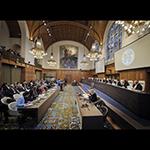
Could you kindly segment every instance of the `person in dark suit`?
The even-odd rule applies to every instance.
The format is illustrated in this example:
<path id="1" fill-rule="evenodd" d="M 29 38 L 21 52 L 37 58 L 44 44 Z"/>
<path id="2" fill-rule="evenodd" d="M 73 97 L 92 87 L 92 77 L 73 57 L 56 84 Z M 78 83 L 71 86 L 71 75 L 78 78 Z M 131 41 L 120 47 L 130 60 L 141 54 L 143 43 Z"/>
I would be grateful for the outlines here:
<path id="1" fill-rule="evenodd" d="M 136 90 L 142 91 L 143 89 L 142 85 L 138 82 L 140 81 L 135 81 L 135 83 L 133 85 L 133 89 Z"/>
<path id="2" fill-rule="evenodd" d="M 122 85 L 120 81 L 121 80 L 118 80 L 117 85 L 118 86 L 122 87 Z"/>
<path id="3" fill-rule="evenodd" d="M 97 100 L 97 95 L 94 90 L 95 89 L 90 89 L 89 94 L 89 100 L 92 102 L 96 102 Z"/>
<path id="4" fill-rule="evenodd" d="M 8 83 L 4 83 L 2 86 L 3 91 L 2 89 L 3 93 L 2 92 L 3 96 L 10 97 L 13 99 L 13 95 L 15 94 L 13 90 L 6 84 Z"/>
<path id="5" fill-rule="evenodd" d="M 126 89 L 129 85 L 129 84 L 127 80 L 124 80 L 124 85 L 123 85 Z"/>

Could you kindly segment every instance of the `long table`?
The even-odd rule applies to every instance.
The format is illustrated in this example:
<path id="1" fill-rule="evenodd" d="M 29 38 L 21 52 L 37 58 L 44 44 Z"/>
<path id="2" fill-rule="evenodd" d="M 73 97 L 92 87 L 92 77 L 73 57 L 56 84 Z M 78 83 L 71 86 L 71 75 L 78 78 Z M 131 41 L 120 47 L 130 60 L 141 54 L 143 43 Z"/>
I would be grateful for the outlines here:
<path id="1" fill-rule="evenodd" d="M 85 102 L 84 98 L 79 96 L 77 98 L 77 104 L 81 118 L 81 121 L 82 129 L 103 129 L 104 127 L 103 128 L 104 123 L 103 120 L 103 115 L 97 108 L 94 104 L 87 102 Z M 86 104 L 89 106 L 87 107 L 83 107 L 84 104 Z"/>
<path id="2" fill-rule="evenodd" d="M 44 116 L 50 106 L 53 102 L 53 101 L 58 94 L 59 93 L 59 89 L 57 88 L 52 88 L 54 89 L 50 89 L 45 95 L 45 96 L 40 98 L 40 99 L 32 101 L 32 105 L 30 106 L 31 105 L 24 107 L 18 108 L 18 111 L 26 116 L 29 116 L 33 118 L 35 124 L 39 123 L 40 121 Z"/>
<path id="3" fill-rule="evenodd" d="M 116 86 L 115 86 L 108 84 L 96 81 L 87 80 L 83 80 L 82 83 L 84 83 L 88 85 L 91 85 L 92 82 L 94 82 L 94 88 L 95 88 L 106 94 L 111 97 L 118 102 L 128 109 L 128 110 L 132 112 L 138 116 L 144 119 L 150 119 L 150 94 L 148 93 L 134 91 L 123 88 Z"/>

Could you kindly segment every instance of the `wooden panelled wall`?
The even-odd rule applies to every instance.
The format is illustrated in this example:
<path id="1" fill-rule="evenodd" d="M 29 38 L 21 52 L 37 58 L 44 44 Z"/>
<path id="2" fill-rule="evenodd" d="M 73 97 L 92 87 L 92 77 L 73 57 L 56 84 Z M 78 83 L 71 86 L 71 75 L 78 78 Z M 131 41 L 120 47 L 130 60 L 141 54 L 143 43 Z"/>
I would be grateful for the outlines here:
<path id="1" fill-rule="evenodd" d="M 41 72 L 41 77 L 40 77 L 42 80 L 42 69 L 40 69 L 32 65 L 30 65 L 26 64 L 26 66 L 23 71 L 24 73 L 24 80 L 27 81 L 39 79 L 39 77 L 36 77 L 36 71 Z"/>
<path id="2" fill-rule="evenodd" d="M 8 74 L 8 77 L 9 75 L 12 83 L 15 78 L 15 73 L 17 73 L 17 75 L 18 75 L 20 71 L 21 72 L 21 76 L 19 80 L 16 81 L 22 80 L 21 81 L 25 80 L 24 79 L 23 75 L 24 73 L 23 72 L 23 68 L 25 68 L 25 64 L 20 63 L 16 63 L 15 61 L 5 59 L 1 59 L 0 62 L 0 82 L 3 83 L 4 81 L 3 82 L 4 77 L 2 77 L 2 76 L 4 72 L 1 72 L 4 70 L 2 69 L 4 66 L 5 64 L 7 66 L 8 64 L 8 69 L 9 67 L 10 71 Z M 16 64 L 17 68 L 15 70 L 15 66 Z M 18 73 L 15 71 L 19 71 Z M 12 72 L 12 74 L 10 73 L 11 72 Z M 10 80 L 9 81 L 10 83 Z"/>
<path id="3" fill-rule="evenodd" d="M 105 78 L 105 73 L 99 73 L 97 74 L 98 78 Z"/>
<path id="4" fill-rule="evenodd" d="M 105 67 L 106 73 L 107 74 L 112 74 L 116 73 L 115 68 L 114 62 L 113 64 L 108 65 Z"/>
<path id="5" fill-rule="evenodd" d="M 46 74 L 52 74 L 56 75 L 56 78 L 59 79 L 67 79 L 68 83 L 70 83 L 74 80 L 80 81 L 82 77 L 86 77 L 85 78 L 93 76 L 94 72 L 95 71 L 85 71 L 81 70 L 83 71 L 79 70 L 62 70 L 58 69 L 60 70 L 55 70 L 43 69 L 43 73 Z"/>
<path id="6" fill-rule="evenodd" d="M 129 70 L 121 71 L 119 72 L 120 76 L 120 79 L 135 80 L 145 80 L 147 77 L 147 73 L 145 69 L 135 69 L 133 70 Z"/>
<path id="7" fill-rule="evenodd" d="M 2 79 L 2 65 L 5 64 L 13 66 L 17 65 L 16 66 L 20 68 L 21 68 L 21 82 L 25 80 L 26 81 L 35 80 L 36 78 L 36 71 L 37 71 L 41 72 L 42 75 L 42 73 L 42 69 L 40 68 L 38 68 L 32 65 L 28 64 L 17 63 L 13 61 L 5 59 L 1 59 L 0 62 L 0 80 L 1 84 L 3 82 Z M 41 75 L 41 80 L 42 78 L 42 77 Z"/>
<path id="8" fill-rule="evenodd" d="M 36 79 L 35 72 L 35 67 L 30 65 L 26 65 L 26 67 L 24 69 L 24 77 L 26 81 L 35 80 Z"/>

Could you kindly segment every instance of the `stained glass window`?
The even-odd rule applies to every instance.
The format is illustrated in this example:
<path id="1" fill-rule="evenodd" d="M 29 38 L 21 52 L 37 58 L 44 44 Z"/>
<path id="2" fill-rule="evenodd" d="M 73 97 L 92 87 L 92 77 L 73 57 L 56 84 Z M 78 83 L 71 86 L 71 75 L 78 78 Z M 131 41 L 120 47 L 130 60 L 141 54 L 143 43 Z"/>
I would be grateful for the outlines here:
<path id="1" fill-rule="evenodd" d="M 107 53 L 106 59 L 109 60 L 110 60 L 114 57 L 114 53 L 121 48 L 122 42 L 122 26 L 117 24 L 113 23 L 108 32 L 107 41 L 106 49 Z"/>

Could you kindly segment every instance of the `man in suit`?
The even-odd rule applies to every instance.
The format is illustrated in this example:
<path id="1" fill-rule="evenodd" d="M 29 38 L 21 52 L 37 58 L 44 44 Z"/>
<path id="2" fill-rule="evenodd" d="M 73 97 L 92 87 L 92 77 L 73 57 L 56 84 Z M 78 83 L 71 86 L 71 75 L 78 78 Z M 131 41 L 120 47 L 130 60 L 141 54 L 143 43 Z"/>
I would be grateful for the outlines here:
<path id="1" fill-rule="evenodd" d="M 138 82 L 140 81 L 135 81 L 135 83 L 133 85 L 133 89 L 136 90 L 142 91 L 143 89 L 142 85 Z"/>
<path id="2" fill-rule="evenodd" d="M 94 90 L 95 89 L 90 89 L 89 94 L 89 100 L 92 102 L 96 102 L 97 100 L 97 95 Z"/>

